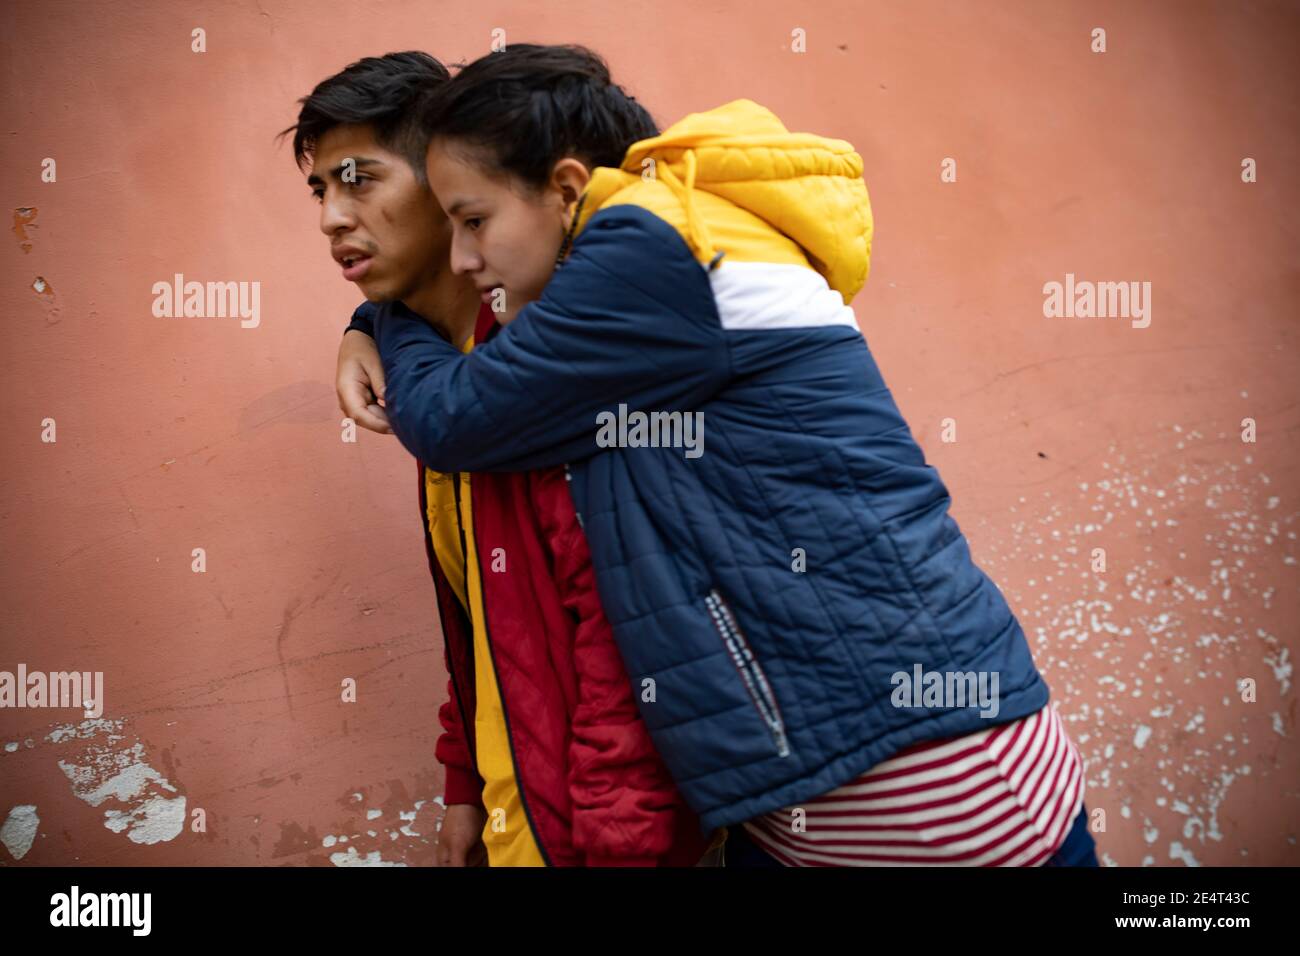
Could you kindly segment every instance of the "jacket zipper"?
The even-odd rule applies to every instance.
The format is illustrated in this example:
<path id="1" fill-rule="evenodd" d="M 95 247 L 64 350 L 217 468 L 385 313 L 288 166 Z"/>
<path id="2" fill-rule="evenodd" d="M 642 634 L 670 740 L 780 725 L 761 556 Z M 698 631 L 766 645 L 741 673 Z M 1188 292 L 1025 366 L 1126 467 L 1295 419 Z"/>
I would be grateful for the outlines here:
<path id="1" fill-rule="evenodd" d="M 716 589 L 711 589 L 705 601 L 714 623 L 725 643 L 734 663 L 741 675 L 758 712 L 768 727 L 780 757 L 789 756 L 790 750 L 784 723 L 773 691 L 729 607 Z"/>
<path id="2" fill-rule="evenodd" d="M 483 624 L 489 659 L 492 667 L 505 725 L 515 782 L 524 814 L 532 836 L 545 865 L 549 867 L 554 865 L 537 829 L 529 809 L 512 735 L 510 719 L 495 658 L 488 622 L 486 584 L 478 558 L 477 537 L 475 559 L 480 581 L 485 582 L 482 590 Z M 466 578 L 465 582 L 467 602 L 471 604 L 468 575 L 469 558 L 460 503 L 459 471 L 457 472 L 455 490 L 458 527 L 460 534 L 464 567 Z M 476 524 L 476 511 L 470 519 Z M 475 533 L 473 525 L 469 532 Z"/>
<path id="3" fill-rule="evenodd" d="M 570 498 L 574 506 L 575 516 L 581 530 L 585 531 L 585 527 L 581 512 L 578 508 L 577 503 L 573 499 L 571 483 L 573 479 L 569 463 L 565 462 L 564 468 L 566 483 L 569 487 Z"/>

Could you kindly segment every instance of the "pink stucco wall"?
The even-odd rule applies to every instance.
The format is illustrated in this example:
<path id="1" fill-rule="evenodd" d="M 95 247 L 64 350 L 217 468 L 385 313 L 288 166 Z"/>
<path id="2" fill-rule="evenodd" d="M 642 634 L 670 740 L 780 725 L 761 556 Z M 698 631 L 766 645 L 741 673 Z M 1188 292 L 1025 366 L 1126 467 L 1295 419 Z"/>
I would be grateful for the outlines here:
<path id="1" fill-rule="evenodd" d="M 0 814 L 24 865 L 430 863 L 441 775 L 432 753 L 445 678 L 417 511 L 414 464 L 395 439 L 366 433 L 344 444 L 332 383 L 336 348 L 356 295 L 330 262 L 302 176 L 273 138 L 315 82 L 360 56 L 421 47 L 450 62 L 486 53 L 494 27 L 513 39 L 593 45 L 662 123 L 743 95 L 769 106 L 792 127 L 850 139 L 864 157 L 877 225 L 872 277 L 855 304 L 860 323 L 916 435 L 946 481 L 977 560 L 1005 589 L 1088 765 L 1088 806 L 1106 811 L 1102 858 L 1123 865 L 1298 863 L 1296 710 L 1292 671 L 1300 618 L 1297 360 L 1295 5 L 1282 3 L 772 2 L 557 3 L 7 2 L 0 7 L 5 238 L 0 247 L 6 405 L 0 437 L 0 669 L 103 671 L 107 706 L 100 722 L 85 724 L 75 710 L 0 709 Z M 1151 282 L 1151 320 L 1044 318 L 1042 285 L 1070 273 L 1082 280 Z M 260 322 L 153 316 L 153 283 L 185 278 L 261 283 Z M 1089 50 L 1094 27 L 1107 30 L 1107 52 Z M 1257 160 L 1258 182 L 1242 183 L 1243 158 Z M 341 680 L 358 682 L 357 702 L 340 701 Z M 193 28 L 206 30 L 207 53 L 191 52 Z M 940 181 L 944 158 L 957 160 L 957 182 Z M 806 53 L 789 50 L 794 29 L 806 30 Z M 206 572 L 191 571 L 193 548 L 206 549 Z M 1257 422 L 1257 441 L 1242 442 L 1243 418 Z M 1240 679 L 1256 681 L 1256 700 L 1242 701 Z M 41 181 L 44 159 L 56 160 L 56 182 Z M 57 442 L 42 441 L 43 419 L 54 419 Z"/>

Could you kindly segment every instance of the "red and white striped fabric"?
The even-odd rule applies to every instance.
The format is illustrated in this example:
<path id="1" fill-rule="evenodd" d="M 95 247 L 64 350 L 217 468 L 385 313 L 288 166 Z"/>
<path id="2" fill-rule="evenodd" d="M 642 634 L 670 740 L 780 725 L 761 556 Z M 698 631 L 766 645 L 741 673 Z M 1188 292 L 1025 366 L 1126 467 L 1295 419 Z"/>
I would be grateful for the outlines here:
<path id="1" fill-rule="evenodd" d="M 795 826 L 797 807 L 778 810 L 744 823 L 746 834 L 764 850 L 789 866 L 1040 866 L 1059 848 L 1081 807 L 1084 794 L 1083 761 L 1051 704 L 1034 714 L 975 733 L 917 744 L 902 750 L 849 783 L 803 805 L 803 830 Z"/>

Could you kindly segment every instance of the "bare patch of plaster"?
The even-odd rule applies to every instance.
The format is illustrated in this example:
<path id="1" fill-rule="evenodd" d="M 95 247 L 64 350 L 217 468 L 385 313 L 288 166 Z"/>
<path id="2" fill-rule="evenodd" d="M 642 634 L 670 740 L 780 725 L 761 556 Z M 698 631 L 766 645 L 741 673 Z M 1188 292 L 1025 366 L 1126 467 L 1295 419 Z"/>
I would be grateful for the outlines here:
<path id="1" fill-rule="evenodd" d="M 1035 501 L 1021 496 L 1007 536 L 988 545 L 979 562 L 999 580 L 1033 644 L 1035 656 L 1085 761 L 1089 807 L 1118 804 L 1122 820 L 1135 819 L 1134 805 L 1144 823 L 1140 837 L 1154 852 L 1141 856 L 1140 866 L 1152 866 L 1163 856 L 1188 866 L 1220 864 L 1249 855 L 1242 836 L 1225 835 L 1218 813 L 1232 784 L 1257 772 L 1266 777 L 1291 765 L 1274 758 L 1256 768 L 1251 761 L 1263 749 L 1251 741 L 1262 730 L 1283 739 L 1294 733 L 1291 636 L 1271 633 L 1277 595 L 1295 586 L 1300 515 L 1249 453 L 1224 455 L 1238 437 L 1222 431 L 1211 440 L 1197 430 L 1174 425 L 1164 439 L 1131 457 L 1112 444 L 1096 472 L 1060 501 L 1044 490 Z M 1126 556 L 1103 573 L 1090 568 L 1097 546 Z M 1243 698 L 1241 678 L 1258 678 L 1259 707 Z M 1034 574 L 1022 583 L 1013 575 L 1029 565 Z M 1140 864 L 1131 847 L 1123 865 Z"/>
<path id="2" fill-rule="evenodd" d="M 0 840 L 14 860 L 21 860 L 31 848 L 37 834 L 40 821 L 34 805 L 19 805 L 12 808 L 4 823 L 0 828 Z"/>
<path id="3" fill-rule="evenodd" d="M 20 248 L 25 253 L 29 253 L 35 244 L 33 238 L 29 231 L 39 228 L 35 221 L 39 211 L 34 207 L 19 207 L 14 209 L 12 231 L 16 237 Z"/>
<path id="4" fill-rule="evenodd" d="M 398 781 L 388 781 L 386 798 L 377 800 L 369 787 L 366 792 L 354 792 L 338 802 L 343 806 L 360 811 L 358 804 L 365 807 L 365 821 L 375 823 L 375 828 L 362 829 L 354 817 L 351 824 L 357 827 L 356 832 L 328 833 L 319 841 L 322 848 L 335 850 L 328 857 L 335 866 L 364 866 L 421 865 L 431 860 L 439 821 L 432 811 L 431 804 L 441 807 L 443 802 L 441 797 L 411 801 L 405 787 Z"/>
<path id="5" fill-rule="evenodd" d="M 329 858 L 335 866 L 344 867 L 374 867 L 397 866 L 404 867 L 408 865 L 403 862 L 391 862 L 382 860 L 381 856 L 378 850 L 371 851 L 363 857 L 358 854 L 355 846 L 349 846 L 346 853 L 338 852 L 332 853 Z"/>
<path id="6" fill-rule="evenodd" d="M 147 753 L 138 738 L 127 744 L 128 735 L 123 732 L 124 721 L 100 719 L 57 727 L 45 738 L 49 742 L 72 745 L 76 750 L 66 759 L 60 759 L 57 764 L 71 782 L 74 794 L 94 808 L 108 802 L 115 804 L 104 811 L 105 827 L 115 833 L 125 833 L 131 841 L 141 844 L 153 844 L 174 839 L 182 831 L 186 816 L 186 800 L 168 780 L 146 762 Z"/>

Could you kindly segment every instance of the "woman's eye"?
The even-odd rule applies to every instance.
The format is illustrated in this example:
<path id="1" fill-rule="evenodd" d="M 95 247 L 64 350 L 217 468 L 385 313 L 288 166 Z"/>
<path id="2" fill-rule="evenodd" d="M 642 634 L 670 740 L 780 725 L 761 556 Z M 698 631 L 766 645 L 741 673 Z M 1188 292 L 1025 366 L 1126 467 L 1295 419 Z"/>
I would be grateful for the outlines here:
<path id="1" fill-rule="evenodd" d="M 311 194 L 314 201 L 318 203 L 323 203 L 323 191 L 319 190 L 314 190 Z"/>
<path id="2" fill-rule="evenodd" d="M 471 217 L 464 220 L 465 227 L 471 231 L 477 231 L 482 222 L 481 217 Z"/>

